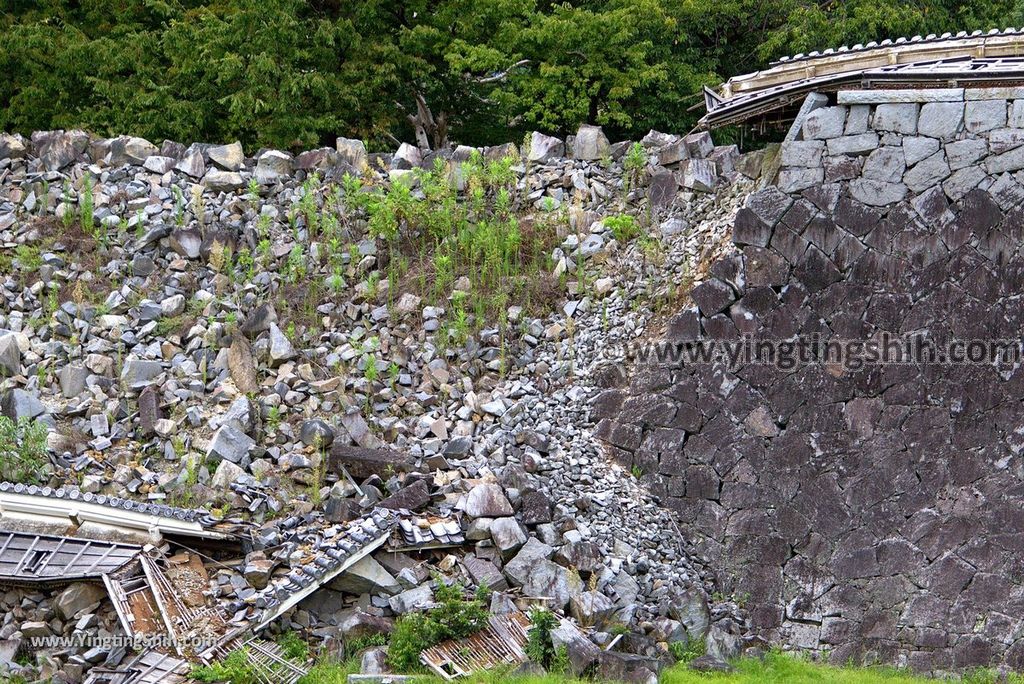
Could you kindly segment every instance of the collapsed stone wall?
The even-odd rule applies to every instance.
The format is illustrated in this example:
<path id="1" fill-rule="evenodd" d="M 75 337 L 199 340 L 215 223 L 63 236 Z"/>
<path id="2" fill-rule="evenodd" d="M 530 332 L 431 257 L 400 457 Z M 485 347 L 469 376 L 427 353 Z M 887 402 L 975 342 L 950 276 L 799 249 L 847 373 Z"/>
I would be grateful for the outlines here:
<path id="1" fill-rule="evenodd" d="M 1022 476 L 1024 369 L 977 365 L 799 365 L 787 371 L 769 364 L 638 364 L 629 381 L 608 388 L 593 402 L 598 434 L 616 459 L 643 472 L 642 478 L 679 516 L 719 572 L 721 590 L 746 603 L 753 628 L 788 645 L 828 655 L 834 662 L 877 660 L 932 671 L 1001 664 L 1024 668 L 1024 534 L 1024 490 Z M 778 183 L 751 195 L 734 224 L 735 252 L 711 265 L 709 277 L 692 290 L 694 306 L 669 319 L 662 341 L 791 339 L 798 336 L 856 340 L 924 332 L 937 343 L 952 339 L 1019 338 L 1024 317 L 1024 255 L 1020 251 L 1024 214 L 1024 89 L 840 92 L 838 105 L 818 107 L 797 124 L 782 150 Z"/>

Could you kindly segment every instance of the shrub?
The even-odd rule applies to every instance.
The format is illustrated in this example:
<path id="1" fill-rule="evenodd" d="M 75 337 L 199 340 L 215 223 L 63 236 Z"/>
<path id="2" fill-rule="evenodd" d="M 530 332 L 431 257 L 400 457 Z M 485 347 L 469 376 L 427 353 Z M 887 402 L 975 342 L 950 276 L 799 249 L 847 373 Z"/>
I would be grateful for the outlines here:
<path id="1" fill-rule="evenodd" d="M 551 634 L 557 624 L 557 618 L 551 611 L 543 608 L 533 609 L 529 614 L 531 625 L 525 651 L 528 658 L 546 669 L 550 669 L 556 658 L 556 650 L 553 643 Z"/>
<path id="2" fill-rule="evenodd" d="M 40 421 L 33 421 L 23 418 L 16 423 L 6 416 L 0 416 L 0 480 L 35 483 L 40 482 L 47 464 L 46 443 L 48 428 L 46 424 Z"/>
<path id="3" fill-rule="evenodd" d="M 705 639 L 689 639 L 686 641 L 673 642 L 669 644 L 669 652 L 678 663 L 687 664 L 704 654 L 706 650 Z"/>
<path id="4" fill-rule="evenodd" d="M 486 627 L 489 613 L 487 607 L 488 591 L 482 586 L 471 599 L 465 598 L 465 590 L 459 583 L 446 586 L 441 578 L 436 580 L 435 599 L 437 605 L 428 612 L 407 614 L 398 620 L 391 638 L 388 655 L 388 662 L 396 671 L 407 672 L 421 669 L 419 657 L 421 651 L 444 640 L 464 638 Z"/>
<path id="5" fill-rule="evenodd" d="M 219 682 L 227 682 L 231 684 L 255 684 L 258 680 L 256 672 L 248 660 L 246 654 L 243 650 L 237 650 L 229 654 L 223 661 L 206 666 L 200 666 L 194 667 L 190 676 L 197 681 L 210 683 Z"/>
<path id="6" fill-rule="evenodd" d="M 282 634 L 278 637 L 277 642 L 286 657 L 292 660 L 303 662 L 309 659 L 309 648 L 307 643 L 297 634 L 293 631 L 289 631 Z"/>

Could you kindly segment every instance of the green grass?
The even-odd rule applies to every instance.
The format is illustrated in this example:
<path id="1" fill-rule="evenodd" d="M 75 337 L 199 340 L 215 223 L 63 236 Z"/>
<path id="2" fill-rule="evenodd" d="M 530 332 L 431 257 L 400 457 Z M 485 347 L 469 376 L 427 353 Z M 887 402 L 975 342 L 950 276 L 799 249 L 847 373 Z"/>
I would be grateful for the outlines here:
<path id="1" fill-rule="evenodd" d="M 735 671 L 730 673 L 712 674 L 695 672 L 680 664 L 661 672 L 660 684 L 934 684 L 940 681 L 959 681 L 963 684 L 994 684 L 1001 681 L 1006 681 L 1010 684 L 1024 684 L 1024 677 L 1013 675 L 1007 680 L 1001 680 L 991 670 L 978 670 L 964 674 L 960 680 L 936 679 L 916 675 L 890 667 L 839 667 L 820 664 L 794 655 L 771 652 L 763 660 L 747 659 L 734 662 Z M 459 680 L 468 684 L 581 684 L 585 681 L 558 674 L 521 677 L 509 675 L 509 670 L 501 668 L 475 674 Z M 343 684 L 348 674 L 359 671 L 359 658 L 355 657 L 345 662 L 317 665 L 299 684 Z M 424 684 L 443 684 L 443 680 L 433 675 L 423 675 L 416 680 Z"/>
<path id="2" fill-rule="evenodd" d="M 906 671 L 890 667 L 857 667 L 849 666 L 839 667 L 821 664 L 793 655 L 771 652 L 763 660 L 751 659 L 740 660 L 734 663 L 735 671 L 730 673 L 714 674 L 699 673 L 678 665 L 662 673 L 661 684 L 814 684 L 820 683 L 837 684 L 931 684 L 940 680 L 914 675 Z M 991 680 L 982 673 L 975 673 L 964 677 L 962 681 L 980 684 Z"/>

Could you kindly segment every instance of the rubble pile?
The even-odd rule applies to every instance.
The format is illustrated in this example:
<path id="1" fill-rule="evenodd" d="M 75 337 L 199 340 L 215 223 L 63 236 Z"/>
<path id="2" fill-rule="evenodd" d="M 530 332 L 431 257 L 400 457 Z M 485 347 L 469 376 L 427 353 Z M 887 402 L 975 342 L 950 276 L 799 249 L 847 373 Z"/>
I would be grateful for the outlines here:
<path id="1" fill-rule="evenodd" d="M 504 328 L 482 318 L 460 336 L 454 297 L 429 302 L 407 281 L 389 282 L 387 245 L 369 230 L 367 215 L 343 194 L 357 176 L 364 191 L 401 184 L 420 197 L 420 169 L 445 167 L 456 185 L 473 150 L 427 153 L 404 144 L 393 154 L 367 153 L 361 142 L 339 138 L 335 147 L 292 154 L 268 149 L 248 158 L 240 145 L 152 143 L 135 137 L 100 139 L 76 130 L 0 136 L 0 407 L 5 417 L 46 423 L 48 456 L 30 496 L 64 495 L 141 514 L 197 509 L 185 517 L 205 525 L 228 519 L 245 528 L 238 552 L 205 557 L 206 597 L 228 624 L 277 633 L 293 629 L 327 648 L 391 628 L 395 617 L 430 606 L 434 582 L 454 580 L 495 590 L 492 609 L 502 613 L 514 598 L 537 598 L 586 629 L 588 643 L 606 646 L 624 629 L 617 651 L 664 659 L 668 642 L 707 639 L 709 654 L 727 658 L 744 644 L 744 613 L 734 602 L 709 603 L 715 577 L 646 486 L 648 474 L 610 464 L 592 435 L 591 403 L 611 376 L 625 372 L 627 346 L 658 328 L 662 315 L 684 299 L 693 279 L 727 247 L 732 218 L 771 159 L 763 153 L 740 156 L 735 146 L 715 147 L 707 133 L 681 137 L 652 132 L 640 143 L 610 143 L 599 128 L 586 126 L 566 141 L 535 133 L 521 152 L 513 144 L 477 151 L 487 161 L 514 155 L 515 208 L 527 220 L 543 215 L 558 235 L 548 261 L 558 293 L 548 308 L 510 303 Z M 9 649 L 38 623 L 53 633 L 117 627 L 89 607 L 61 617 L 51 597 L 8 593 L 0 641 L 0 668 L 72 682 L 94 663 L 115 668 L 127 654 Z M 631 216 L 642 229 L 629 235 L 614 228 L 618 216 Z M 335 233 L 314 230 L 312 214 L 331 217 Z"/>

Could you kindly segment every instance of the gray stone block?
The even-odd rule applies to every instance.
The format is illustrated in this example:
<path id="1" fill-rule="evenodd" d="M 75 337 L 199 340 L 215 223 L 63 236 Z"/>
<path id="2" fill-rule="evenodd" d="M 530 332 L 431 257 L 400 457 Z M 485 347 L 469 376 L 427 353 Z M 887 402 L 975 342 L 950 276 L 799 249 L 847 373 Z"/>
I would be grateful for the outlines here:
<path id="1" fill-rule="evenodd" d="M 911 166 L 933 154 L 938 151 L 940 144 L 935 138 L 919 136 L 904 138 L 903 143 L 904 158 L 907 166 Z"/>
<path id="2" fill-rule="evenodd" d="M 820 140 L 810 140 L 808 141 L 786 141 L 781 144 L 781 166 L 786 167 L 821 167 L 823 153 L 825 148 L 825 142 Z"/>
<path id="3" fill-rule="evenodd" d="M 864 204 L 871 206 L 886 206 L 900 201 L 906 196 L 907 188 L 903 183 L 890 183 L 861 178 L 850 182 L 849 189 L 853 198 Z"/>
<path id="4" fill-rule="evenodd" d="M 1004 153 L 999 155 L 992 156 L 985 160 L 984 165 L 987 172 L 991 174 L 997 174 L 1009 171 L 1014 171 L 1024 168 L 1024 146 Z"/>
<path id="5" fill-rule="evenodd" d="M 827 139 L 842 136 L 844 128 L 847 108 L 840 106 L 818 108 L 808 114 L 803 124 L 803 136 L 804 140 L 821 139 Z"/>
<path id="6" fill-rule="evenodd" d="M 703 192 L 712 192 L 717 184 L 717 177 L 714 163 L 705 159 L 689 159 L 682 162 L 681 185 L 687 189 Z"/>
<path id="7" fill-rule="evenodd" d="M 872 121 L 872 129 L 880 131 L 889 131 L 913 136 L 917 131 L 917 124 L 919 105 L 911 103 L 901 103 L 899 104 L 881 104 L 876 107 Z"/>
<path id="8" fill-rule="evenodd" d="M 848 135 L 827 140 L 828 153 L 831 155 L 846 155 L 867 153 L 877 148 L 879 144 L 879 138 L 877 134 L 873 132 L 865 132 L 854 135 Z"/>
<path id="9" fill-rule="evenodd" d="M 904 184 L 911 190 L 915 192 L 921 192 L 947 178 L 951 172 L 950 168 L 945 158 L 944 152 L 940 151 L 923 160 L 906 172 L 903 178 Z"/>
<path id="10" fill-rule="evenodd" d="M 1024 99 L 1013 100 L 1010 109 L 1008 123 L 1009 126 L 1015 128 L 1024 128 Z"/>
<path id="11" fill-rule="evenodd" d="M 823 162 L 824 172 L 824 181 L 827 183 L 833 183 L 845 180 L 851 180 L 860 176 L 863 161 L 863 157 L 854 157 L 843 155 L 825 157 Z"/>
<path id="12" fill-rule="evenodd" d="M 988 190 L 997 203 L 1004 212 L 1024 202 L 1024 187 L 1011 173 L 1005 173 L 994 180 Z"/>
<path id="13" fill-rule="evenodd" d="M 943 192 L 952 200 L 955 201 L 961 198 L 987 178 L 986 172 L 977 166 L 970 166 L 954 172 L 948 179 L 942 183 Z"/>
<path id="14" fill-rule="evenodd" d="M 801 136 L 804 122 L 810 113 L 827 105 L 828 101 L 828 97 L 822 93 L 810 92 L 805 98 L 798 112 L 785 137 L 785 141 L 795 140 Z"/>
<path id="15" fill-rule="evenodd" d="M 943 102 L 941 103 L 929 103 L 922 106 L 918 123 L 918 132 L 923 135 L 943 140 L 952 140 L 962 128 L 964 116 L 964 104 L 960 102 Z"/>
<path id="16" fill-rule="evenodd" d="M 853 105 L 849 107 L 845 129 L 846 136 L 866 133 L 868 129 L 870 117 L 870 106 L 865 104 L 863 105 Z"/>
<path id="17" fill-rule="evenodd" d="M 989 148 L 992 154 L 1000 154 L 1020 146 L 1024 143 L 1024 130 L 1012 128 L 1002 128 L 990 131 L 988 135 Z"/>
<path id="18" fill-rule="evenodd" d="M 948 143 L 944 147 L 950 167 L 955 170 L 965 167 L 974 163 L 988 154 L 988 143 L 983 139 L 966 139 Z"/>
<path id="19" fill-rule="evenodd" d="M 1018 98 L 1024 98 L 1024 88 L 1020 87 L 1010 86 L 1008 87 L 974 88 L 964 89 L 964 99 L 969 101 L 992 100 L 1010 100 Z"/>
<path id="20" fill-rule="evenodd" d="M 977 133 L 1005 127 L 1007 122 L 1007 102 L 1003 100 L 968 101 L 965 106 L 964 123 L 966 130 Z"/>
<path id="21" fill-rule="evenodd" d="M 870 154 L 865 161 L 862 172 L 864 178 L 890 183 L 895 183 L 900 181 L 906 168 L 906 163 L 904 159 L 903 149 L 899 147 L 881 147 Z"/>
<path id="22" fill-rule="evenodd" d="M 783 193 L 791 193 L 806 189 L 823 182 L 824 178 L 824 173 L 823 168 L 809 168 L 793 167 L 780 170 L 777 186 Z"/>
<path id="23" fill-rule="evenodd" d="M 844 104 L 919 103 L 963 101 L 965 89 L 961 88 L 946 88 L 942 89 L 884 89 L 840 91 L 837 95 L 837 102 Z"/>

